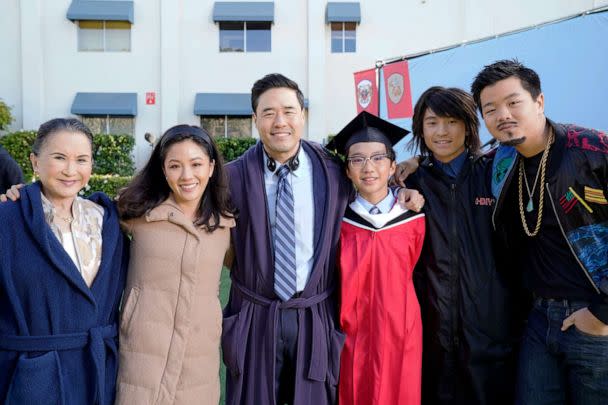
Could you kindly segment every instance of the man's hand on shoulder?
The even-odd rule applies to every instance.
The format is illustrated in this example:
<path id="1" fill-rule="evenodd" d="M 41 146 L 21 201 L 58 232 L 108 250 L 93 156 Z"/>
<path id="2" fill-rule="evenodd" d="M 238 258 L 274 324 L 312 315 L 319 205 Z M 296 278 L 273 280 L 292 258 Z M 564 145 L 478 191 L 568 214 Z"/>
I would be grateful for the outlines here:
<path id="1" fill-rule="evenodd" d="M 12 185 L 6 192 L 6 194 L 0 194 L 0 202 L 5 202 L 9 200 L 13 201 L 17 201 L 20 197 L 20 194 L 19 189 L 25 186 L 22 184 Z"/>
<path id="2" fill-rule="evenodd" d="M 405 187 L 405 181 L 410 174 L 414 173 L 418 169 L 419 165 L 419 156 L 415 156 L 402 162 L 398 163 L 396 169 L 395 173 L 392 178 L 393 185 L 396 185 L 401 187 Z"/>
<path id="3" fill-rule="evenodd" d="M 401 188 L 399 190 L 397 198 L 398 202 L 403 208 L 417 212 L 420 212 L 425 203 L 424 197 L 420 193 L 419 191 L 413 189 Z"/>

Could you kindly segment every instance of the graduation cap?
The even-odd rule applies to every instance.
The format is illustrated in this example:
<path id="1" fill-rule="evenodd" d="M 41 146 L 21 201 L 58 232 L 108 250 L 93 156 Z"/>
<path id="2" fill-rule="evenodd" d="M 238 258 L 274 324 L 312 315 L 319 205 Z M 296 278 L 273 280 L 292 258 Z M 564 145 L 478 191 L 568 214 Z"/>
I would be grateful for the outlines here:
<path id="1" fill-rule="evenodd" d="M 391 148 L 408 134 L 409 131 L 365 111 L 363 111 L 350 122 L 327 144 L 326 148 L 337 152 L 337 153 L 345 155 L 349 147 L 356 143 L 363 142 L 379 142 L 386 145 L 387 149 Z"/>

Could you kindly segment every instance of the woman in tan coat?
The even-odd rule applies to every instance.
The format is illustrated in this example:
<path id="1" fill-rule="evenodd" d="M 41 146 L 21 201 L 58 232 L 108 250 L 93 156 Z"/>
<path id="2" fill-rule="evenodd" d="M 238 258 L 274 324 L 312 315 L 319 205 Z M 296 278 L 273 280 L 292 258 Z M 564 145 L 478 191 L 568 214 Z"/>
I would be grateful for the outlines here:
<path id="1" fill-rule="evenodd" d="M 125 229 L 132 237 L 130 265 L 123 303 L 119 340 L 120 356 L 116 403 L 133 405 L 148 404 L 217 404 L 219 400 L 219 351 L 222 319 L 221 308 L 218 296 L 220 275 L 224 256 L 229 247 L 230 228 L 234 226 L 234 215 L 230 204 L 220 155 L 215 144 L 207 132 L 198 127 L 179 125 L 168 130 L 156 146 L 148 163 L 127 188 L 120 192 L 118 205 Z"/>

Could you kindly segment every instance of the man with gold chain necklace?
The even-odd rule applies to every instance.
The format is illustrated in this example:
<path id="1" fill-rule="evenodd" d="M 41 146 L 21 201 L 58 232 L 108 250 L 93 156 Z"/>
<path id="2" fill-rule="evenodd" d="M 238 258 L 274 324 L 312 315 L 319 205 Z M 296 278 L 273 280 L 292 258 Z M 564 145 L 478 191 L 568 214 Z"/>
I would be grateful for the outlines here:
<path id="1" fill-rule="evenodd" d="M 505 248 L 516 262 L 512 270 L 521 271 L 524 284 L 533 293 L 534 301 L 520 350 L 516 396 L 518 404 L 605 404 L 608 394 L 608 136 L 601 132 L 572 125 L 556 124 L 544 116 L 544 99 L 538 74 L 515 60 L 502 60 L 487 66 L 478 74 L 472 85 L 472 92 L 489 132 L 501 145 L 495 157 L 492 188 L 497 200 L 493 217 L 493 225 L 504 237 Z"/>

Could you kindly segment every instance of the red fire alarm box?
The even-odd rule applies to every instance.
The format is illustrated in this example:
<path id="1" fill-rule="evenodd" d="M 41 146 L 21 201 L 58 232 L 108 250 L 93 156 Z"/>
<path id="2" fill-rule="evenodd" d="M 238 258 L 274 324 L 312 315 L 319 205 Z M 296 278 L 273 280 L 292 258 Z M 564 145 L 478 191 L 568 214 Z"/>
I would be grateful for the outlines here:
<path id="1" fill-rule="evenodd" d="M 146 104 L 149 105 L 153 105 L 155 104 L 156 94 L 155 92 L 146 92 Z"/>

